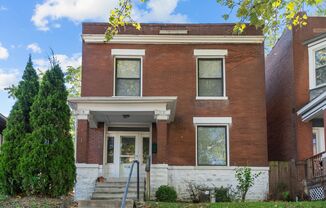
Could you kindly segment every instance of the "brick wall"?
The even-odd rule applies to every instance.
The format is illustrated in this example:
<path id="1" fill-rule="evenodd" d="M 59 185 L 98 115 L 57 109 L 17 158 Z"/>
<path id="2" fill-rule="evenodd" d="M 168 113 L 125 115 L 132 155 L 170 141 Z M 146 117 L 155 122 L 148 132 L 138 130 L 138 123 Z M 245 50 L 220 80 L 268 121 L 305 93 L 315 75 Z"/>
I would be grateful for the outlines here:
<path id="1" fill-rule="evenodd" d="M 178 96 L 174 123 L 168 124 L 167 160 L 170 165 L 195 165 L 195 128 L 192 121 L 193 117 L 207 116 L 218 117 L 232 117 L 233 122 L 230 128 L 230 165 L 267 166 L 267 142 L 264 67 L 264 51 L 263 44 L 179 44 L 168 45 L 148 44 L 144 45 L 120 44 L 93 44 L 83 43 L 82 96 L 113 96 L 113 57 L 110 49 L 145 49 L 146 53 L 143 59 L 143 96 Z M 225 60 L 226 66 L 226 93 L 229 99 L 224 101 L 196 101 L 196 58 L 193 54 L 194 49 L 228 49 L 228 55 Z"/>

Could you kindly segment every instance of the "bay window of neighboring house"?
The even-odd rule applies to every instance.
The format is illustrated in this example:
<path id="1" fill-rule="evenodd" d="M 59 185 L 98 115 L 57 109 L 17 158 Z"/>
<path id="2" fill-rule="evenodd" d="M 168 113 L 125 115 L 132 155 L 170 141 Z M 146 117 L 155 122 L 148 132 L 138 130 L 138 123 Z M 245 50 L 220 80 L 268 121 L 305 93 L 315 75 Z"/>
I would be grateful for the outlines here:
<path id="1" fill-rule="evenodd" d="M 308 45 L 309 49 L 309 81 L 310 89 L 318 88 L 319 87 L 326 86 L 326 40 L 315 44 L 311 42 L 311 45 Z"/>
<path id="2" fill-rule="evenodd" d="M 120 58 L 116 57 L 115 60 L 115 96 L 141 96 L 141 58 Z"/>
<path id="3" fill-rule="evenodd" d="M 315 66 L 316 82 L 316 86 L 318 86 L 326 84 L 326 47 L 325 47 L 321 49 L 320 49 L 315 52 Z"/>

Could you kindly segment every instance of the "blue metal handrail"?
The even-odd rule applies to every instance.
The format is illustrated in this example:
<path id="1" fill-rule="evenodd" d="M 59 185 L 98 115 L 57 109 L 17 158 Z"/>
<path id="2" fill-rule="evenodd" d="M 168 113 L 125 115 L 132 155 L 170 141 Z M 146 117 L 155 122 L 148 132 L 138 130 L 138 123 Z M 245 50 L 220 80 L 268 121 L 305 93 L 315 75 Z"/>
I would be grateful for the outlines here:
<path id="1" fill-rule="evenodd" d="M 126 201 L 127 197 L 128 191 L 129 186 L 132 174 L 134 165 L 136 162 L 137 166 L 137 198 L 138 202 L 140 200 L 139 191 L 139 162 L 138 160 L 134 160 L 132 163 L 129 175 L 128 180 L 126 184 L 126 185 L 123 197 L 122 199 L 121 208 L 125 208 Z"/>

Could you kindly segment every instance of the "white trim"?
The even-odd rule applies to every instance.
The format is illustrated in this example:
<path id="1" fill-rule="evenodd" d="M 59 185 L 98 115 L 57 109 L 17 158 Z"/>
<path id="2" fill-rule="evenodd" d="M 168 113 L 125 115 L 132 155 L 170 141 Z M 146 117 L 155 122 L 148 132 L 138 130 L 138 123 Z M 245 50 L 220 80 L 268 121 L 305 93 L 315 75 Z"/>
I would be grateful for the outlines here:
<path id="1" fill-rule="evenodd" d="M 145 49 L 111 49 L 111 55 L 126 56 L 144 56 L 145 54 Z"/>
<path id="2" fill-rule="evenodd" d="M 264 40 L 264 36 L 260 35 L 136 35 L 118 34 L 113 37 L 108 43 L 146 44 L 187 44 L 210 43 L 230 43 L 261 44 Z M 104 34 L 83 34 L 82 39 L 87 43 L 106 43 Z"/>
<path id="3" fill-rule="evenodd" d="M 317 154 L 325 151 L 325 142 L 324 127 L 312 127 L 312 132 L 316 134 L 316 150 L 317 152 L 313 154 Z"/>
<path id="4" fill-rule="evenodd" d="M 184 34 L 182 35 L 187 34 L 188 34 L 188 30 L 161 30 L 160 29 L 159 34 L 170 35 L 176 34 L 180 35 Z"/>
<path id="5" fill-rule="evenodd" d="M 232 117 L 193 117 L 193 123 L 196 124 L 200 124 L 198 125 L 205 124 L 232 124 Z"/>
<path id="6" fill-rule="evenodd" d="M 241 167 L 248 167 L 246 166 L 172 166 L 174 165 L 170 166 L 169 164 L 168 169 L 171 170 L 205 170 L 234 170 Z M 253 166 L 250 168 L 254 171 L 268 171 L 269 169 L 269 167 L 257 167 Z"/>
<path id="7" fill-rule="evenodd" d="M 143 57 L 141 56 L 124 56 L 120 55 L 122 56 L 114 56 L 114 69 L 113 76 L 114 74 L 113 87 L 113 96 L 116 97 L 125 97 L 123 96 L 117 96 L 115 91 L 116 87 L 116 59 L 139 59 L 140 61 L 140 95 L 138 96 L 124 96 L 127 97 L 142 97 L 143 85 Z"/>
<path id="8" fill-rule="evenodd" d="M 322 39 L 317 41 L 309 44 L 308 47 L 309 65 L 309 89 L 311 90 L 326 85 L 326 83 L 316 86 L 316 77 L 315 58 L 315 52 L 319 50 L 326 47 L 326 38 L 324 38 Z"/>
<path id="9" fill-rule="evenodd" d="M 103 165 L 96 164 L 82 163 L 77 163 L 75 164 L 77 168 L 99 168 Z"/>
<path id="10" fill-rule="evenodd" d="M 224 56 L 228 55 L 228 50 L 226 49 L 194 49 L 194 55 L 197 56 Z"/>
<path id="11" fill-rule="evenodd" d="M 174 119 L 176 109 L 176 105 L 177 97 L 160 97 L 156 97 L 85 97 L 69 98 L 68 102 L 77 117 L 79 113 L 86 114 L 86 115 L 90 114 L 94 111 L 101 112 L 120 112 L 127 111 L 138 112 L 142 111 L 149 112 L 153 112 L 153 116 L 155 111 L 170 112 L 168 122 L 172 122 Z M 87 116 L 88 120 L 91 117 Z"/>
<path id="12" fill-rule="evenodd" d="M 196 100 L 228 100 L 228 97 L 227 96 L 215 97 L 206 97 L 202 96 L 204 97 L 198 96 L 196 96 Z"/>

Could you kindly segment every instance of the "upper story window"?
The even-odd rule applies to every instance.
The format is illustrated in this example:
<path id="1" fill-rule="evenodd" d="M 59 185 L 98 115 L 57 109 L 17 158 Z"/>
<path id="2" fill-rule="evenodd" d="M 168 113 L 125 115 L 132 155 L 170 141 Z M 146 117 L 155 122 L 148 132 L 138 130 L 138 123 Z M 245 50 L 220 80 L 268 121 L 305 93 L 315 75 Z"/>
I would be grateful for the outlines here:
<path id="1" fill-rule="evenodd" d="M 116 64 L 115 81 L 115 96 L 140 96 L 141 94 L 141 59 L 139 58 L 116 58 L 115 60 Z"/>
<path id="2" fill-rule="evenodd" d="M 195 49 L 194 54 L 197 59 L 197 79 L 196 100 L 212 100 L 216 99 L 216 100 L 220 99 L 224 100 L 228 98 L 226 97 L 225 80 L 225 57 L 227 54 L 227 50 L 215 49 Z"/>
<path id="3" fill-rule="evenodd" d="M 326 86 L 326 39 L 321 39 L 323 40 L 318 40 L 317 42 L 313 42 L 308 45 L 309 57 L 309 87 L 310 89 L 314 89 L 322 86 Z"/>
<path id="4" fill-rule="evenodd" d="M 223 59 L 213 58 L 198 58 L 198 96 L 209 97 L 220 97 L 224 96 L 223 77 Z"/>
<path id="5" fill-rule="evenodd" d="M 326 47 L 325 47 L 321 49 L 316 51 L 315 54 L 315 61 L 316 85 L 317 86 L 321 85 L 326 84 Z"/>

